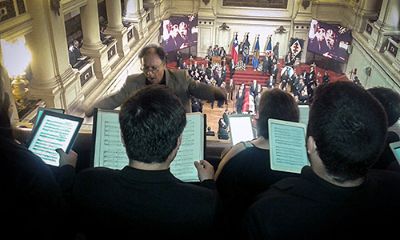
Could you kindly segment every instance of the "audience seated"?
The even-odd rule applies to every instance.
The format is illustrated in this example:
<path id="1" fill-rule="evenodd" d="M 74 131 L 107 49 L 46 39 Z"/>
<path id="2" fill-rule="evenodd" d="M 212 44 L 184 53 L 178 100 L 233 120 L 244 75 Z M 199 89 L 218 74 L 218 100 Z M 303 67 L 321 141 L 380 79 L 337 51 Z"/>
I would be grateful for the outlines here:
<path id="1" fill-rule="evenodd" d="M 393 126 L 398 120 L 400 116 L 400 94 L 396 92 L 391 89 L 383 87 L 376 87 L 366 90 L 370 93 L 381 103 L 387 115 L 388 127 Z M 400 171 L 400 166 L 390 148 L 389 144 L 400 140 L 398 134 L 392 131 L 388 131 L 388 134 L 386 139 L 385 148 L 381 156 L 377 162 L 373 166 L 373 168 L 380 169 L 395 170 Z"/>
<path id="2" fill-rule="evenodd" d="M 204 160 L 199 161 L 194 164 L 198 172 L 200 186 L 182 182 L 172 175 L 169 168 L 176 155 L 182 139 L 182 133 L 186 123 L 185 108 L 169 87 L 157 84 L 145 87 L 138 91 L 122 105 L 119 117 L 122 136 L 129 159 L 128 165 L 119 171 L 105 168 L 95 168 L 82 171 L 77 175 L 73 193 L 74 205 L 77 213 L 78 229 L 89 239 L 117 238 L 122 236 L 143 237 L 147 239 L 186 239 L 209 238 L 215 236 L 213 229 L 216 218 L 217 198 L 213 179 L 214 170 L 211 164 Z"/>
<path id="3" fill-rule="evenodd" d="M 9 118 L 10 99 L 3 86 L 3 81 L 0 77 L 0 147 L 2 167 L 1 181 L 2 196 L 0 201 L 1 209 L 1 215 L 4 220 L 1 227 L 3 236 L 14 239 L 66 239 L 71 238 L 71 220 L 68 215 L 68 207 L 65 195 L 70 187 L 64 182 L 59 182 L 56 180 L 69 179 L 74 173 L 74 168 L 76 164 L 76 153 L 72 151 L 68 155 L 59 149 L 61 167 L 57 177 L 46 164 L 24 146 L 15 140 Z"/>
<path id="4" fill-rule="evenodd" d="M 278 89 L 271 89 L 263 92 L 261 96 L 259 118 L 257 121 L 257 128 L 259 135 L 255 140 L 240 143 L 232 147 L 222 159 L 219 165 L 215 176 L 217 187 L 226 209 L 226 215 L 229 220 L 229 227 L 233 236 L 237 235 L 242 216 L 246 209 L 253 201 L 256 195 L 267 189 L 272 184 L 285 177 L 291 176 L 295 176 L 295 174 L 280 172 L 271 170 L 269 160 L 270 155 L 269 148 L 268 119 L 271 118 L 299 122 L 299 110 L 294 99 L 290 94 Z"/>
<path id="5" fill-rule="evenodd" d="M 365 235 L 376 236 L 383 239 L 390 238 L 391 234 L 397 234 L 398 225 L 400 194 L 400 174 L 394 172 L 370 169 L 380 156 L 386 138 L 387 124 L 386 115 L 381 105 L 365 90 L 351 82 L 340 81 L 318 87 L 310 111 L 307 132 L 307 149 L 311 166 L 303 167 L 300 177 L 283 179 L 269 188 L 255 204 L 251 206 L 246 217 L 245 224 L 250 239 L 355 239 Z"/>

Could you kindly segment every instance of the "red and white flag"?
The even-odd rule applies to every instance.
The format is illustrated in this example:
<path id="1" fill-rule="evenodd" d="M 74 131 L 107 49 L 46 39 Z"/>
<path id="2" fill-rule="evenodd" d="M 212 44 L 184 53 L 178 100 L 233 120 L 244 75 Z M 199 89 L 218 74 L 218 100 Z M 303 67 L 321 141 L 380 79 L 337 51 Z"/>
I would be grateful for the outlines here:
<path id="1" fill-rule="evenodd" d="M 238 45 L 237 34 L 236 32 L 232 45 L 231 52 L 231 56 L 234 63 L 236 65 L 238 61 L 238 47 L 239 49 Z"/>

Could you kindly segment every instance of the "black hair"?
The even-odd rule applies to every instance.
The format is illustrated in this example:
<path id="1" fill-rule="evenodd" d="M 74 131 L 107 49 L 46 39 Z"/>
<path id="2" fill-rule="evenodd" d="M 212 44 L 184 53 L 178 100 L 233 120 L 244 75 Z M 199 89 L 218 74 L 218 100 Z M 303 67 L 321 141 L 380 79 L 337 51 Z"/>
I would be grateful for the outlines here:
<path id="1" fill-rule="evenodd" d="M 176 146 L 178 138 L 181 135 L 186 124 L 186 115 L 185 110 L 181 102 L 171 89 L 163 85 L 156 84 L 145 87 L 138 91 L 123 104 L 120 111 L 119 118 L 122 136 L 125 144 L 127 154 L 130 160 L 134 160 L 146 163 L 159 163 L 164 162 Z"/>
<path id="2" fill-rule="evenodd" d="M 166 53 L 162 47 L 156 44 L 149 44 L 142 49 L 139 54 L 139 58 L 141 59 L 148 54 L 153 53 L 157 54 L 160 59 L 164 62 L 166 61 Z"/>
<path id="3" fill-rule="evenodd" d="M 365 176 L 370 166 L 376 162 L 382 151 L 386 139 L 387 125 L 386 115 L 381 105 L 374 97 L 361 87 L 351 82 L 344 81 L 341 81 L 319 86 L 316 91 L 314 101 L 310 108 L 307 132 L 307 136 L 312 136 L 315 140 L 317 151 L 328 173 L 334 176 L 337 181 L 342 181 L 353 180 Z"/>
<path id="4" fill-rule="evenodd" d="M 265 91 L 262 94 L 259 105 L 259 118 L 257 121 L 257 127 L 258 135 L 262 136 L 266 139 L 269 139 L 268 121 L 270 118 L 288 121 L 299 122 L 299 111 L 298 106 L 294 98 L 290 94 L 279 89 L 275 88 L 275 89 Z"/>
<path id="5" fill-rule="evenodd" d="M 397 122 L 400 116 L 400 94 L 391 89 L 383 87 L 376 87 L 366 90 L 370 93 L 381 103 L 387 115 L 388 125 L 389 126 L 391 126 Z"/>

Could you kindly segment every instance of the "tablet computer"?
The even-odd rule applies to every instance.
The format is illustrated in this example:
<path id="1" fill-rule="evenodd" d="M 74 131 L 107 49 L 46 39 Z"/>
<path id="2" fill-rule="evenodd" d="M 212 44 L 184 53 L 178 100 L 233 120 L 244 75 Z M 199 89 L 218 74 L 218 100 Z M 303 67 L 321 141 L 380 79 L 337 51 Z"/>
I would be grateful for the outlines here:
<path id="1" fill-rule="evenodd" d="M 64 114 L 65 112 L 65 110 L 64 109 L 54 108 L 50 108 L 38 107 L 36 118 L 34 122 L 34 127 L 37 126 L 39 120 L 44 110 L 49 111 L 56 112 Z"/>
<path id="2" fill-rule="evenodd" d="M 230 137 L 233 145 L 234 145 L 242 141 L 246 141 L 253 140 L 256 136 L 254 129 L 253 131 L 252 120 L 253 115 L 243 114 L 231 114 L 233 115 L 228 115 L 230 131 Z"/>
<path id="3" fill-rule="evenodd" d="M 303 167 L 309 164 L 306 146 L 306 125 L 302 123 L 286 121 L 274 119 L 269 119 L 268 122 L 269 135 L 270 153 L 270 166 L 272 170 L 296 173 L 300 173 Z"/>
<path id="4" fill-rule="evenodd" d="M 83 118 L 78 117 L 46 110 L 44 110 L 39 119 L 37 125 L 33 130 L 28 149 L 38 156 L 47 164 L 54 166 L 59 166 L 59 155 L 55 150 L 59 148 L 63 149 L 67 154 L 72 147 L 78 135 L 79 130 L 83 122 Z"/>
<path id="5" fill-rule="evenodd" d="M 299 122 L 305 124 L 306 126 L 308 125 L 309 113 L 309 105 L 300 104 L 298 105 L 299 111 Z"/>
<path id="6" fill-rule="evenodd" d="M 93 139 L 93 152 L 92 159 L 93 167 L 106 167 L 114 169 L 121 169 L 129 164 L 129 160 L 124 146 L 122 140 L 119 121 L 119 110 L 107 110 L 95 108 L 93 118 L 93 131 L 92 135 Z"/>
<path id="7" fill-rule="evenodd" d="M 390 147 L 395 157 L 399 164 L 400 164 L 400 141 L 396 141 L 398 142 L 393 142 L 389 144 Z"/>

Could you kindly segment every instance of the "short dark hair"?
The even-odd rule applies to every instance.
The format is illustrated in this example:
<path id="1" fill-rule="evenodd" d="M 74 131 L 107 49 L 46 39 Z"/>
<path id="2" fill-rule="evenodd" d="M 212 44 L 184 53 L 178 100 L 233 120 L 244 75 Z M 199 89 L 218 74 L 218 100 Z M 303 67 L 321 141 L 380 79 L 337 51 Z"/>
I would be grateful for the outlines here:
<path id="1" fill-rule="evenodd" d="M 186 124 L 186 116 L 184 107 L 176 95 L 167 87 L 163 85 L 150 85 L 138 91 L 125 102 L 122 106 L 119 114 L 119 118 L 122 136 L 125 144 L 127 154 L 130 160 L 134 160 L 147 163 L 151 163 L 155 162 L 159 163 L 164 162 L 172 151 L 176 146 L 178 137 L 181 135 Z"/>
<path id="2" fill-rule="evenodd" d="M 139 58 L 141 59 L 145 56 L 150 53 L 155 53 L 164 63 L 166 60 L 166 54 L 163 48 L 160 46 L 156 44 L 149 44 L 142 49 L 139 54 Z"/>
<path id="3" fill-rule="evenodd" d="M 299 122 L 299 111 L 298 106 L 294 98 L 288 93 L 281 90 L 275 87 L 274 89 L 263 92 L 260 100 L 259 107 L 259 118 L 257 121 L 257 127 L 258 135 L 262 136 L 266 139 L 269 139 L 268 121 L 270 118 L 288 121 Z"/>
<path id="4" fill-rule="evenodd" d="M 384 87 L 374 87 L 367 90 L 370 93 L 381 103 L 387 115 L 388 125 L 389 126 L 391 126 L 397 122 L 400 116 L 400 94 L 397 92 L 391 89 Z"/>
<path id="5" fill-rule="evenodd" d="M 310 108 L 307 132 L 307 136 L 312 136 L 315 141 L 318 153 L 328 173 L 336 177 L 338 181 L 353 180 L 365 176 L 370 166 L 376 162 L 381 153 L 386 139 L 387 125 L 386 115 L 381 105 L 374 97 L 361 87 L 349 81 L 340 81 L 321 86 L 319 86 L 316 91 L 314 101 Z"/>

